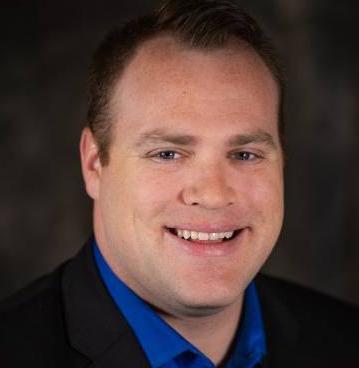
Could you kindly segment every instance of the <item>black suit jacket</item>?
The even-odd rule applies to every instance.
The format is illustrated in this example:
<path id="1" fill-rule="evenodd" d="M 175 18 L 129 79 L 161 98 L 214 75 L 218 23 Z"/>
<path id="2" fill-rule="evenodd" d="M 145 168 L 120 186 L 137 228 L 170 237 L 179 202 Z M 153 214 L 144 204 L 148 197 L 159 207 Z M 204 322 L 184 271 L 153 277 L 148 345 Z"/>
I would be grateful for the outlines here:
<path id="1" fill-rule="evenodd" d="M 0 368 L 22 367 L 51 368 L 63 367 L 124 368 L 149 368 L 147 360 L 132 331 L 110 298 L 98 274 L 90 245 L 88 243 L 77 256 L 58 268 L 55 272 L 42 278 L 2 303 L 0 307 Z M 359 322 L 358 309 L 304 288 L 271 278 L 259 275 L 256 280 L 265 324 L 269 354 L 264 367 L 271 368 L 287 368 L 291 367 L 312 368 L 359 368 Z"/>

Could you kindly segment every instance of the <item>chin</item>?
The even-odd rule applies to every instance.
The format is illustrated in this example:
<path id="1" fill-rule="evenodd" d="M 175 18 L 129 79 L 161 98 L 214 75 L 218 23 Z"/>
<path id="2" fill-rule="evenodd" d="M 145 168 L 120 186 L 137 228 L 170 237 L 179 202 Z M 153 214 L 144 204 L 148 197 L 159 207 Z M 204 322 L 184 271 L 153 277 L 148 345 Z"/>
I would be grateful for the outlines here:
<path id="1" fill-rule="evenodd" d="M 210 300 L 206 301 L 202 300 L 201 301 L 196 301 L 188 302 L 183 302 L 181 306 L 182 308 L 181 314 L 190 317 L 204 317 L 213 315 L 218 313 L 224 310 L 233 303 L 222 300 L 218 301 L 219 300 Z"/>
<path id="2" fill-rule="evenodd" d="M 204 305 L 197 304 L 199 305 L 183 305 L 183 307 L 181 313 L 183 316 L 190 317 L 204 317 L 211 316 L 218 313 L 223 310 L 227 306 L 219 305 L 208 305 L 202 304 Z"/>
<path id="3" fill-rule="evenodd" d="M 210 290 L 204 292 L 200 289 L 196 294 L 195 290 L 192 290 L 191 293 L 184 295 L 178 295 L 177 301 L 181 306 L 185 314 L 189 316 L 206 316 L 215 314 L 229 306 L 240 300 L 240 295 L 234 292 L 230 293 L 226 290 L 226 291 L 223 290 L 220 292 L 208 289 Z"/>

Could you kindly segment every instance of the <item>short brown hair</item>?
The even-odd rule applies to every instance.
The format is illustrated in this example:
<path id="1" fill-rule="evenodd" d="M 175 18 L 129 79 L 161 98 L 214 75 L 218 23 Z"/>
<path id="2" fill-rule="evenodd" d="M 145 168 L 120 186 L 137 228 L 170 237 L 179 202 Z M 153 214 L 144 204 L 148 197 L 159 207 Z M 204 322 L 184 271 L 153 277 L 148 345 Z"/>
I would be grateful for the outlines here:
<path id="1" fill-rule="evenodd" d="M 158 10 L 150 14 L 128 22 L 110 32 L 95 52 L 90 70 L 89 89 L 89 106 L 87 120 L 89 126 L 99 146 L 99 153 L 102 165 L 106 165 L 109 159 L 108 150 L 111 139 L 111 114 L 109 105 L 114 88 L 124 69 L 128 65 L 139 46 L 148 40 L 164 34 L 169 34 L 178 41 L 192 48 L 203 49 L 216 49 L 225 47 L 229 40 L 233 39 L 246 43 L 256 51 L 268 67 L 278 84 L 280 95 L 279 132 L 282 142 L 284 136 L 283 101 L 284 88 L 283 73 L 271 42 L 254 19 L 239 6 L 235 1 L 227 0 L 166 0 Z"/>

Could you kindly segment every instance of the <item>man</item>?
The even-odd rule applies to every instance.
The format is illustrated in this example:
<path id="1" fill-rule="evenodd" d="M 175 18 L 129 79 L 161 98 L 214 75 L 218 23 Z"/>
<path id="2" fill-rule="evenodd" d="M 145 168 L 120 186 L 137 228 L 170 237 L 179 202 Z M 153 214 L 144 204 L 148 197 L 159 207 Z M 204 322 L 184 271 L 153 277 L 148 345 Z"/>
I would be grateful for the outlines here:
<path id="1" fill-rule="evenodd" d="M 276 243 L 283 222 L 283 129 L 282 110 L 283 88 L 282 76 L 269 42 L 253 20 L 234 2 L 223 0 L 182 1 L 173 0 L 165 3 L 159 11 L 128 24 L 108 36 L 95 55 L 91 74 L 88 125 L 83 131 L 80 145 L 82 168 L 86 189 L 94 204 L 93 217 L 94 236 L 77 257 L 2 304 L 0 322 L 0 360 L 4 367 L 32 366 L 37 367 L 243 367 L 358 367 L 358 310 L 297 286 L 262 276 L 256 276 Z"/>

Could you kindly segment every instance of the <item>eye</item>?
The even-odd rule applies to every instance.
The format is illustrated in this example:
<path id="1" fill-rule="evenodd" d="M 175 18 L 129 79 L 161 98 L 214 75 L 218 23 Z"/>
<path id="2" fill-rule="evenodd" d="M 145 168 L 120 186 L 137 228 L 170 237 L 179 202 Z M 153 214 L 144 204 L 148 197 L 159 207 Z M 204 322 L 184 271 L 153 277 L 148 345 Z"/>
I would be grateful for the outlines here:
<path id="1" fill-rule="evenodd" d="M 164 151 L 161 151 L 156 153 L 151 157 L 161 160 L 176 160 L 180 158 L 180 154 L 174 151 L 168 150 Z"/>
<path id="2" fill-rule="evenodd" d="M 259 158 L 259 156 L 251 152 L 245 151 L 237 151 L 239 152 L 235 152 L 231 153 L 231 157 L 235 159 L 235 160 L 244 161 L 252 161 L 258 158 Z"/>

